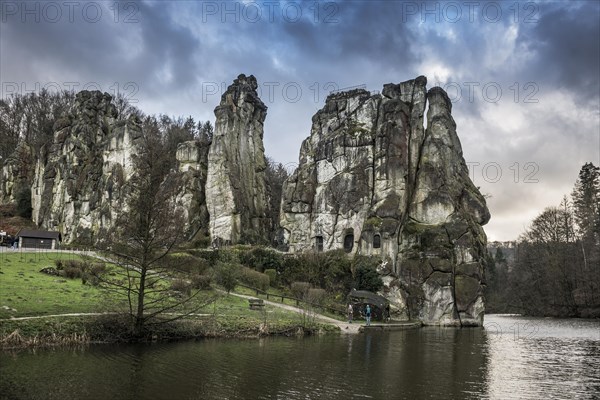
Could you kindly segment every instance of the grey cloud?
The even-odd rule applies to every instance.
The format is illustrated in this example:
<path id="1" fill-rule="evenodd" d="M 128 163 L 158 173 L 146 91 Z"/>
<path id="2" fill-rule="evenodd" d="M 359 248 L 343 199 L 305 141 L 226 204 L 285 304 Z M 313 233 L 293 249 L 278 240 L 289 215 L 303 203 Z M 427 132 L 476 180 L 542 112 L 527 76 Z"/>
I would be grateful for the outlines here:
<path id="1" fill-rule="evenodd" d="M 103 18 L 94 23 L 76 19 L 72 24 L 65 15 L 55 24 L 42 19 L 39 23 L 32 22 L 24 23 L 18 18 L 8 18 L 2 25 L 2 49 L 4 61 L 2 81 L 9 79 L 12 73 L 17 74 L 21 64 L 32 62 L 43 62 L 45 67 L 41 74 L 46 73 L 47 79 L 53 76 L 62 75 L 63 79 L 112 82 L 136 81 L 142 90 L 155 94 L 168 89 L 164 85 L 160 85 L 156 78 L 160 71 L 168 64 L 172 65 L 173 82 L 169 82 L 169 90 L 182 88 L 194 81 L 196 66 L 195 58 L 200 44 L 190 33 L 169 19 L 168 8 L 158 3 L 137 2 L 136 23 L 114 22 L 105 8 Z M 6 54 L 14 53 L 20 53 L 20 59 L 6 59 Z"/>
<path id="2" fill-rule="evenodd" d="M 529 65 L 528 70 L 537 72 L 540 81 L 549 83 L 580 93 L 579 99 L 583 102 L 593 101 L 597 105 L 600 92 L 599 74 L 600 68 L 600 3 L 595 1 L 573 2 L 570 6 L 560 6 L 554 3 L 540 5 L 540 20 L 529 29 L 522 30 L 518 41 L 535 53 L 536 58 L 533 65 Z"/>

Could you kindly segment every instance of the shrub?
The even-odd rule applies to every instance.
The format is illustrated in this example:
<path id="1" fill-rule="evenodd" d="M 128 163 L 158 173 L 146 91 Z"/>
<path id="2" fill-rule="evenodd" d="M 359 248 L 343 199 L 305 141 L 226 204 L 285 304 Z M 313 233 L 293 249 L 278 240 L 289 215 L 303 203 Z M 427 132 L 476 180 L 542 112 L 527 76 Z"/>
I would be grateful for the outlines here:
<path id="1" fill-rule="evenodd" d="M 61 259 L 56 259 L 54 262 L 57 270 L 62 270 L 63 268 L 63 260 Z"/>
<path id="2" fill-rule="evenodd" d="M 82 271 L 80 268 L 68 266 L 70 267 L 64 267 L 63 272 L 65 277 L 71 279 L 81 278 L 82 276 Z"/>
<path id="3" fill-rule="evenodd" d="M 302 263 L 299 257 L 295 255 L 288 255 L 288 256 L 283 257 L 282 267 L 279 270 L 279 278 L 280 284 L 285 285 L 290 285 L 296 281 L 303 281 L 306 279 Z"/>
<path id="4" fill-rule="evenodd" d="M 260 272 L 262 272 L 267 269 L 281 269 L 283 262 L 283 258 L 281 254 L 268 248 L 262 247 L 254 247 L 245 251 L 240 254 L 240 260 L 243 264 Z"/>
<path id="5" fill-rule="evenodd" d="M 355 287 L 360 290 L 367 290 L 372 292 L 376 292 L 380 290 L 383 286 L 383 282 L 381 276 L 377 273 L 376 269 L 371 266 L 364 266 L 362 265 L 357 267 L 356 272 L 355 283 Z"/>
<path id="6" fill-rule="evenodd" d="M 277 271 L 274 269 L 266 269 L 263 273 L 269 277 L 270 284 L 271 286 L 275 286 L 276 285 L 277 277 Z"/>
<path id="7" fill-rule="evenodd" d="M 235 288 L 239 274 L 239 265 L 232 263 L 218 262 L 216 268 L 215 275 L 216 281 L 219 285 L 223 286 L 228 293 Z"/>
<path id="8" fill-rule="evenodd" d="M 190 273 L 194 271 L 194 268 L 197 262 L 197 258 L 189 254 L 185 253 L 179 253 L 175 254 L 169 254 L 166 261 L 168 268 L 182 272 Z"/>
<path id="9" fill-rule="evenodd" d="M 63 265 L 64 269 L 70 268 L 72 269 L 76 269 L 83 270 L 84 268 L 84 263 L 78 260 L 65 260 L 64 262 L 63 260 Z"/>
<path id="10" fill-rule="evenodd" d="M 198 258 L 195 262 L 194 268 L 194 272 L 197 274 L 201 275 L 205 275 L 209 272 L 210 268 L 210 264 L 207 260 L 200 258 Z"/>
<path id="11" fill-rule="evenodd" d="M 97 262 L 89 264 L 89 268 L 90 274 L 93 276 L 97 276 L 101 275 L 106 272 L 106 265 L 103 263 Z"/>
<path id="12" fill-rule="evenodd" d="M 251 269 L 244 266 L 241 270 L 241 280 L 245 283 L 252 287 L 265 291 L 268 289 L 270 282 L 269 276 L 265 274 Z"/>
<path id="13" fill-rule="evenodd" d="M 303 281 L 308 282 L 314 286 L 323 288 L 332 293 L 348 293 L 353 287 L 352 262 L 343 250 L 338 250 L 321 253 L 307 253 L 294 256 L 285 257 L 281 273 L 278 277 L 283 283 L 287 283 L 297 281 Z"/>
<path id="14" fill-rule="evenodd" d="M 240 264 L 240 256 L 244 251 L 237 248 L 224 248 L 218 250 L 218 260 L 224 263 L 235 264 Z"/>
<path id="15" fill-rule="evenodd" d="M 81 276 L 82 284 L 86 284 L 88 283 L 93 286 L 98 286 L 100 282 L 100 281 L 97 275 L 93 275 L 87 272 L 83 272 Z"/>
<path id="16" fill-rule="evenodd" d="M 303 298 L 310 288 L 310 283 L 306 282 L 293 282 L 291 285 L 291 289 L 292 293 L 296 298 L 301 299 Z"/>
<path id="17" fill-rule="evenodd" d="M 205 249 L 196 249 L 195 250 L 191 250 L 187 251 L 191 254 L 192 254 L 198 258 L 203 260 L 206 261 L 209 266 L 215 265 L 218 261 L 219 259 L 219 250 Z"/>
<path id="18" fill-rule="evenodd" d="M 322 304 L 325 299 L 326 295 L 326 291 L 324 289 L 318 288 L 312 288 L 307 291 L 305 299 L 310 303 L 317 304 Z"/>
<path id="19" fill-rule="evenodd" d="M 191 289 L 192 285 L 185 280 L 181 279 L 176 279 L 172 281 L 171 286 L 171 290 L 177 291 L 185 294 L 189 296 L 191 293 Z"/>
<path id="20" fill-rule="evenodd" d="M 211 289 L 212 278 L 211 275 L 207 274 L 202 274 L 204 275 L 196 274 L 198 275 L 193 275 L 191 279 L 191 286 L 196 289 L 204 290 L 208 290 Z"/>

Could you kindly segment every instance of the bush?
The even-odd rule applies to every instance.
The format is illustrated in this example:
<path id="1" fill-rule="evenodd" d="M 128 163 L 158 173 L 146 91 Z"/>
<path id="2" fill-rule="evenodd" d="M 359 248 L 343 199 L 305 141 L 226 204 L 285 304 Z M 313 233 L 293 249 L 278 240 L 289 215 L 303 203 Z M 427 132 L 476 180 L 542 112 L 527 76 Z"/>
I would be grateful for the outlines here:
<path id="1" fill-rule="evenodd" d="M 84 268 L 84 264 L 82 261 L 76 260 L 65 260 L 64 262 L 63 260 L 63 265 L 64 269 L 70 268 L 72 269 L 76 269 L 83 270 Z"/>
<path id="2" fill-rule="evenodd" d="M 383 282 L 381 276 L 377 273 L 376 269 L 371 266 L 367 266 L 361 265 L 356 270 L 355 285 L 356 289 L 361 290 L 367 290 L 372 292 L 376 292 L 380 290 L 383 286 Z"/>
<path id="3" fill-rule="evenodd" d="M 279 274 L 278 278 L 281 285 L 290 286 L 293 282 L 298 281 L 302 281 L 306 280 L 301 261 L 297 255 L 286 255 L 283 259 L 281 268 L 278 270 Z"/>
<path id="4" fill-rule="evenodd" d="M 277 276 L 277 271 L 274 269 L 266 269 L 263 273 L 269 277 L 270 285 L 275 287 L 276 286 Z"/>
<path id="5" fill-rule="evenodd" d="M 99 276 L 106 272 L 106 266 L 104 263 L 96 262 L 95 263 L 91 263 L 88 267 L 89 267 L 89 271 L 92 276 Z"/>
<path id="6" fill-rule="evenodd" d="M 260 272 L 262 272 L 268 269 L 273 269 L 277 270 L 282 268 L 283 258 L 281 254 L 268 248 L 262 247 L 254 247 L 240 253 L 240 260 L 243 264 Z"/>
<path id="7" fill-rule="evenodd" d="M 219 285 L 223 286 L 228 293 L 235 288 L 239 274 L 240 267 L 236 264 L 232 263 L 219 262 L 217 264 L 215 273 L 216 281 Z"/>
<path id="8" fill-rule="evenodd" d="M 63 269 L 64 276 L 67 278 L 72 279 L 81 278 L 82 276 L 82 271 L 81 269 L 76 267 L 68 266 Z"/>
<path id="9" fill-rule="evenodd" d="M 199 274 L 197 275 L 193 275 L 191 279 L 191 286 L 196 289 L 205 290 L 209 290 L 211 289 L 212 277 L 208 274 L 201 275 Z"/>
<path id="10" fill-rule="evenodd" d="M 183 272 L 190 273 L 194 272 L 194 268 L 197 263 L 198 259 L 190 254 L 184 253 L 177 253 L 175 254 L 169 254 L 166 261 L 168 268 L 178 271 Z"/>
<path id="11" fill-rule="evenodd" d="M 181 279 L 176 279 L 172 281 L 171 286 L 171 290 L 177 291 L 185 294 L 189 296 L 191 293 L 191 289 L 192 285 L 185 280 Z"/>
<path id="12" fill-rule="evenodd" d="M 320 253 L 307 253 L 294 256 L 289 256 L 284 258 L 281 274 L 278 276 L 281 282 L 286 283 L 297 281 L 303 281 L 308 282 L 314 286 L 323 288 L 331 293 L 341 293 L 346 294 L 353 288 L 352 262 L 346 253 L 342 250 L 337 250 Z"/>
<path id="13" fill-rule="evenodd" d="M 86 284 L 88 283 L 93 286 L 98 286 L 100 282 L 100 281 L 97 275 L 93 275 L 87 272 L 82 272 L 81 279 L 82 280 L 82 284 Z"/>
<path id="14" fill-rule="evenodd" d="M 265 291 L 269 288 L 270 282 L 269 276 L 265 274 L 251 269 L 244 266 L 241 270 L 241 280 L 245 283 L 253 288 L 259 289 Z"/>
<path id="15" fill-rule="evenodd" d="M 240 256 L 243 252 L 243 250 L 236 248 L 224 248 L 218 250 L 218 258 L 220 262 L 239 265 L 240 263 Z"/>
<path id="16" fill-rule="evenodd" d="M 211 267 L 211 264 L 207 260 L 200 258 L 198 258 L 194 267 L 194 272 L 197 274 L 202 275 L 206 275 L 208 274 Z"/>
<path id="17" fill-rule="evenodd" d="M 306 294 L 307 294 L 309 289 L 310 289 L 310 283 L 306 282 L 293 282 L 291 285 L 291 289 L 293 296 L 299 299 L 303 299 Z"/>
<path id="18" fill-rule="evenodd" d="M 324 289 L 318 288 L 312 288 L 307 291 L 306 296 L 306 301 L 313 304 L 322 304 L 325 299 L 326 295 L 326 291 Z"/>
<path id="19" fill-rule="evenodd" d="M 57 270 L 62 270 L 63 268 L 63 260 L 59 259 L 56 259 L 54 262 Z"/>

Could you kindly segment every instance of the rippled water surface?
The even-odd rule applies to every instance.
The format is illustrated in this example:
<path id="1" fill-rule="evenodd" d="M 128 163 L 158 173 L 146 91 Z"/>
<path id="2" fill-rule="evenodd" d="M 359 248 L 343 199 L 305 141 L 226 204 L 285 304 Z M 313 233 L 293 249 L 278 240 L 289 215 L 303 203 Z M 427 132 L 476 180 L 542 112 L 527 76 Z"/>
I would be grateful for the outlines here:
<path id="1" fill-rule="evenodd" d="M 442 398 L 527 399 L 600 399 L 600 321 L 540 319 L 487 315 L 484 329 L 454 329 L 426 328 L 411 331 L 307 338 L 272 338 L 257 340 L 218 340 L 152 345 L 100 345 L 81 350 L 44 350 L 0 354 L 0 398 L 31 399 L 434 399 Z"/>

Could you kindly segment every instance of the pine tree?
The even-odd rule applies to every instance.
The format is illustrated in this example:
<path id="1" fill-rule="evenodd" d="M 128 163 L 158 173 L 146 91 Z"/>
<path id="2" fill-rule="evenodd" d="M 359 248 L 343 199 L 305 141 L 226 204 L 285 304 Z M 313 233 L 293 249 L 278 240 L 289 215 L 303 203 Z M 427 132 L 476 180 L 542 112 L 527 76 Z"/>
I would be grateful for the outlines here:
<path id="1" fill-rule="evenodd" d="M 600 236 L 600 168 L 595 166 L 591 163 L 585 163 L 580 171 L 571 196 L 573 200 L 574 217 L 577 225 L 580 237 L 587 239 Z"/>

